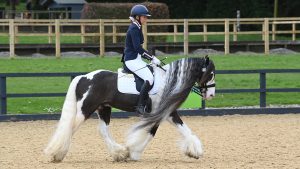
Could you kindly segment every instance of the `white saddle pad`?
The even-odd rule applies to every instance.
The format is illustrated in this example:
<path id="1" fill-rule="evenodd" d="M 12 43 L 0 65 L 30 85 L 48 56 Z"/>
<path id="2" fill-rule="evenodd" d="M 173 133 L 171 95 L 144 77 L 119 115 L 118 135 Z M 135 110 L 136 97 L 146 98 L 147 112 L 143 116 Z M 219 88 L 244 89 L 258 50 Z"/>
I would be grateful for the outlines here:
<path id="1" fill-rule="evenodd" d="M 136 85 L 134 75 L 132 74 L 122 73 L 123 69 L 121 68 L 119 68 L 118 71 L 118 81 L 117 83 L 118 91 L 122 93 L 131 94 L 139 94 L 139 93 L 136 89 Z M 153 87 L 149 92 L 150 95 L 156 94 L 158 90 L 158 89 L 155 84 L 155 81 Z"/>

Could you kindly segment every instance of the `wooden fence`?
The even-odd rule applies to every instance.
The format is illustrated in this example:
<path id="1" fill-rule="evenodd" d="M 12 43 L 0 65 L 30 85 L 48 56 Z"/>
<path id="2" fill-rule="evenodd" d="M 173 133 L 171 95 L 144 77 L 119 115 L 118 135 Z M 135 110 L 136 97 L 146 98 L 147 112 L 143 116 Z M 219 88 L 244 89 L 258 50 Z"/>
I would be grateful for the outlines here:
<path id="1" fill-rule="evenodd" d="M 173 42 L 178 42 L 179 37 L 184 37 L 182 42 L 184 54 L 188 56 L 189 50 L 189 38 L 191 35 L 196 36 L 202 36 L 204 42 L 208 41 L 208 37 L 216 35 L 224 36 L 224 54 L 230 54 L 230 43 L 238 40 L 239 35 L 261 35 L 262 41 L 264 41 L 264 50 L 265 54 L 269 54 L 269 50 L 270 34 L 271 36 L 271 40 L 276 40 L 276 36 L 281 34 L 291 35 L 290 41 L 296 41 L 296 37 L 300 30 L 297 30 L 297 24 L 300 24 L 300 17 L 295 18 L 254 18 L 232 19 L 149 19 L 147 25 L 143 27 L 143 31 L 145 39 L 144 48 L 147 48 L 148 38 L 156 36 L 165 36 L 173 38 Z M 61 51 L 61 37 L 64 36 L 81 36 L 81 43 L 85 43 L 87 37 L 94 37 L 99 38 L 99 54 L 102 58 L 105 52 L 105 38 L 109 37 L 112 38 L 112 43 L 117 43 L 117 37 L 121 37 L 126 35 L 126 29 L 117 29 L 120 27 L 127 27 L 129 23 L 129 19 L 105 19 L 83 20 L 24 20 L 2 19 L 0 22 L 0 29 L 2 26 L 2 32 L 0 32 L 0 38 L 7 36 L 9 37 L 10 57 L 15 57 L 15 45 L 18 44 L 18 38 L 22 36 L 32 37 L 43 36 L 48 37 L 48 43 L 52 43 L 55 38 L 56 57 L 60 57 Z M 45 27 L 48 31 L 40 32 L 20 32 L 20 27 L 27 27 Z M 255 31 L 239 30 L 239 28 L 244 25 L 255 25 L 260 29 Z M 160 27 L 163 26 L 168 26 L 168 31 L 147 31 L 149 27 Z M 77 32 L 75 31 L 68 32 L 62 31 L 62 28 L 70 26 L 78 28 Z M 87 27 L 96 27 L 97 32 L 88 32 Z M 284 30 L 277 29 L 279 25 L 287 25 Z"/>

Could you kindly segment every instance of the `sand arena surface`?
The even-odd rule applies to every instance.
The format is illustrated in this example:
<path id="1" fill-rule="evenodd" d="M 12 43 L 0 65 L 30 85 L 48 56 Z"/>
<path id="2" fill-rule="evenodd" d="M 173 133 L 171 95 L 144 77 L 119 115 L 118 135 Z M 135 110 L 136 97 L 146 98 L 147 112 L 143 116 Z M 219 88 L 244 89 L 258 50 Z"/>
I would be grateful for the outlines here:
<path id="1" fill-rule="evenodd" d="M 300 168 L 300 114 L 289 114 L 287 115 L 261 115 L 243 116 L 239 115 L 229 116 L 207 117 L 183 117 L 184 121 L 201 140 L 204 146 L 204 156 L 197 160 L 186 157 L 179 149 L 177 145 L 179 134 L 175 128 L 166 122 L 159 127 L 157 134 L 153 141 L 148 145 L 140 161 L 136 162 L 131 161 L 125 162 L 113 162 L 107 151 L 103 140 L 96 129 L 98 125 L 98 120 L 89 120 L 83 124 L 73 138 L 70 150 L 62 163 L 50 163 L 48 158 L 44 156 L 42 151 L 46 145 L 55 128 L 56 121 L 9 122 L 4 122 L 0 123 L 0 169 L 14 168 L 18 169 L 31 168 L 41 168 L 45 169 L 62 168 L 67 169 L 71 168 L 90 169 L 99 168 L 114 169 L 127 168 L 125 169 L 146 168 L 176 168 L 180 169 L 203 168 L 273 168 L 286 168 L 293 169 Z M 111 133 L 118 142 L 124 143 L 125 134 L 127 130 L 138 118 L 132 118 L 130 119 L 112 119 L 111 124 Z"/>

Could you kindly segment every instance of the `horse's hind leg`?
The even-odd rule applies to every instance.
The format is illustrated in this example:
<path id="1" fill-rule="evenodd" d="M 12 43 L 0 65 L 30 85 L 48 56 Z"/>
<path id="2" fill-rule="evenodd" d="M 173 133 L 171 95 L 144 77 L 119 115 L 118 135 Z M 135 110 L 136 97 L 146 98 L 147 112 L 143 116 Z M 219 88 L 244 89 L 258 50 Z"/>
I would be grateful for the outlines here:
<path id="1" fill-rule="evenodd" d="M 73 134 L 78 130 L 81 125 L 86 119 L 86 118 L 83 113 L 81 107 L 82 109 L 82 103 L 78 103 L 77 106 L 77 110 L 78 110 L 74 121 L 72 133 Z"/>
<path id="2" fill-rule="evenodd" d="M 111 114 L 111 107 L 106 106 L 102 106 L 98 108 L 97 112 L 99 116 L 100 123 L 99 124 L 99 131 L 105 142 L 110 154 L 113 158 L 115 161 L 119 161 L 126 160 L 129 155 L 128 150 L 123 146 L 115 142 L 111 135 L 109 131 L 109 126 Z"/>
<path id="3" fill-rule="evenodd" d="M 198 137 L 192 133 L 191 129 L 184 123 L 183 122 L 176 111 L 175 111 L 171 113 L 169 118 L 168 119 L 169 122 L 176 127 L 183 138 L 181 144 L 181 148 L 182 150 L 187 156 L 198 159 L 203 153 L 202 144 Z"/>
<path id="4" fill-rule="evenodd" d="M 63 160 L 67 153 L 69 148 L 71 138 L 78 129 L 82 123 L 86 120 L 86 118 L 83 113 L 82 110 L 83 100 L 84 102 L 85 98 L 80 101 L 79 100 L 76 104 L 77 109 L 76 107 L 76 111 L 77 110 L 75 115 L 73 124 L 71 128 L 71 132 L 69 137 L 70 137 L 67 142 L 65 140 L 65 146 L 66 148 L 59 151 L 54 155 L 52 161 L 55 162 L 59 162 Z"/>
<path id="5" fill-rule="evenodd" d="M 127 147 L 129 151 L 130 159 L 134 160 L 136 161 L 140 159 L 140 157 L 148 143 L 152 140 L 155 135 L 158 128 L 159 124 L 155 124 L 150 126 L 140 128 L 139 126 L 143 126 L 142 125 L 143 122 L 141 122 L 131 130 L 127 138 L 127 140 L 126 147 Z"/>
<path id="6" fill-rule="evenodd" d="M 84 121 L 90 117 L 97 108 L 99 104 L 96 99 L 95 101 L 92 96 L 88 90 L 87 92 L 85 92 L 80 100 L 76 102 L 76 111 L 72 125 L 71 130 L 71 132 L 69 136 L 69 141 L 65 143 L 67 148 L 66 148 L 59 152 L 54 155 L 53 160 L 54 162 L 58 162 L 62 160 L 65 156 L 67 154 L 70 143 L 71 138 L 74 134 L 79 128 L 83 123 Z"/>

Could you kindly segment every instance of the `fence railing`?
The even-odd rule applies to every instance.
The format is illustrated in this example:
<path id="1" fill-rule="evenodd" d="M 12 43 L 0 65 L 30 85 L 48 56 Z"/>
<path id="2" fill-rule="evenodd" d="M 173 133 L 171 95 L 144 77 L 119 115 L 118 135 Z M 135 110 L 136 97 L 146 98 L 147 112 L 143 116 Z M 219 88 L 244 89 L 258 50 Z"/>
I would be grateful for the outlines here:
<path id="1" fill-rule="evenodd" d="M 217 89 L 215 93 L 260 93 L 260 97 L 259 102 L 260 108 L 265 108 L 267 101 L 266 102 L 268 92 L 300 92 L 300 88 L 267 88 L 266 83 L 267 79 L 266 76 L 267 74 L 282 73 L 300 73 L 300 69 L 266 69 L 262 70 L 220 70 L 216 71 L 216 74 L 259 74 L 260 78 L 259 83 L 260 83 L 260 87 L 256 89 Z M 16 93 L 7 93 L 7 78 L 26 77 L 70 77 L 72 80 L 76 75 L 86 74 L 84 73 L 0 73 L 0 84 L 1 108 L 0 115 L 7 115 L 7 98 L 34 97 L 64 97 L 67 93 L 24 93 L 20 94 Z M 202 109 L 205 109 L 205 103 L 206 102 L 202 101 Z M 300 114 L 300 107 L 299 112 Z"/>
<path id="2" fill-rule="evenodd" d="M 171 38 L 174 43 L 179 42 L 179 38 L 181 38 L 184 54 L 188 56 L 189 50 L 189 36 L 198 36 L 203 38 L 203 42 L 208 42 L 208 37 L 217 35 L 224 36 L 224 54 L 230 54 L 230 43 L 233 42 L 238 41 L 240 35 L 259 35 L 264 43 L 264 53 L 269 55 L 270 40 L 276 40 L 278 35 L 290 35 L 290 41 L 296 41 L 296 38 L 300 31 L 297 27 L 300 23 L 300 17 L 295 17 L 293 18 L 254 18 L 232 19 L 149 19 L 147 25 L 143 27 L 144 38 L 145 36 L 143 47 L 147 48 L 148 41 L 149 37 L 155 37 L 159 36 Z M 31 20 L 21 19 L 23 20 L 4 19 L 0 19 L 0 28 L 2 27 L 3 32 L 0 32 L 0 37 L 7 36 L 9 37 L 10 57 L 15 57 L 15 45 L 19 43 L 19 37 L 48 37 L 48 43 L 55 43 L 56 52 L 55 53 L 56 57 L 60 57 L 61 53 L 61 37 L 80 37 L 80 43 L 86 43 L 87 37 L 93 37 L 98 39 L 99 49 L 99 55 L 104 57 L 105 49 L 105 38 L 112 38 L 112 43 L 117 43 L 117 37 L 124 37 L 126 34 L 126 29 L 129 23 L 129 19 L 105 19 L 83 20 L 67 20 L 63 19 L 59 20 Z M 21 32 L 21 27 L 42 27 L 46 29 L 46 31 Z M 258 28 L 253 29 L 256 31 L 243 30 L 244 25 L 246 26 L 253 25 Z M 168 27 L 167 31 L 160 31 L 161 26 Z M 68 27 L 72 27 L 71 31 L 62 30 Z M 281 25 L 287 25 L 284 29 L 280 29 Z M 156 27 L 156 29 L 149 29 Z"/>

